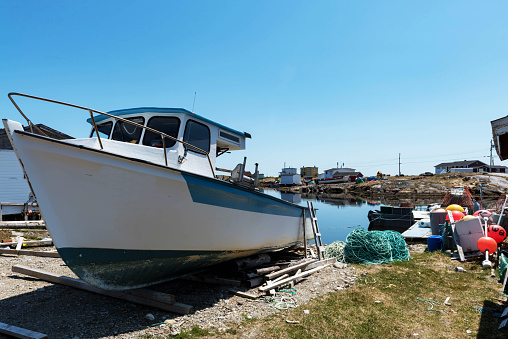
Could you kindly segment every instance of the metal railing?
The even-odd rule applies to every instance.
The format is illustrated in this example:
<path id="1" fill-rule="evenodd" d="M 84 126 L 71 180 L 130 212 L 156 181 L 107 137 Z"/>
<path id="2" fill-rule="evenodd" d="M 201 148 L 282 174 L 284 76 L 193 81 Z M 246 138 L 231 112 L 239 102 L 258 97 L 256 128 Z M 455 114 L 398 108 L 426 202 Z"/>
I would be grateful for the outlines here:
<path id="1" fill-rule="evenodd" d="M 165 138 L 167 138 L 180 143 L 195 150 L 199 153 L 206 155 L 206 156 L 214 178 L 215 174 L 209 155 L 209 153 L 195 146 L 184 141 L 154 129 L 117 116 L 111 114 L 80 106 L 59 101 L 44 98 L 25 94 L 12 92 L 7 95 L 18 111 L 26 120 L 31 132 L 34 133 L 34 128 L 41 134 L 50 137 L 34 124 L 32 122 L 22 111 L 16 102 L 14 101 L 13 96 L 18 96 L 62 105 L 87 111 L 89 112 L 92 120 L 94 130 L 99 142 L 101 149 L 104 149 L 101 138 L 99 134 L 98 129 L 93 113 L 99 114 L 116 119 L 116 120 L 133 125 L 157 134 L 161 136 L 164 151 L 165 165 L 168 166 L 167 151 L 165 145 Z"/>

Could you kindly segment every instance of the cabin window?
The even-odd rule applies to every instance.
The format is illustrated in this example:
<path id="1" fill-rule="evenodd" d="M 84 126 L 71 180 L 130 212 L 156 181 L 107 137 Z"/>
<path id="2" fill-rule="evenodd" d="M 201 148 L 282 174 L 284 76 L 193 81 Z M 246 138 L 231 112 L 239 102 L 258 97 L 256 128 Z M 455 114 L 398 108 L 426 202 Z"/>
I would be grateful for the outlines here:
<path id="1" fill-rule="evenodd" d="M 175 117 L 152 117 L 148 122 L 147 127 L 157 130 L 175 138 L 177 138 L 180 125 L 180 120 Z M 146 130 L 143 140 L 143 145 L 155 147 L 163 147 L 161 135 L 150 131 Z M 164 142 L 166 148 L 172 147 L 176 141 L 169 138 L 165 138 Z"/>
<path id="2" fill-rule="evenodd" d="M 99 137 L 102 138 L 108 139 L 110 135 L 113 123 L 111 122 L 107 122 L 96 126 L 99 133 Z M 95 130 L 92 126 L 92 130 L 91 137 L 94 137 L 95 133 Z"/>
<path id="3" fill-rule="evenodd" d="M 140 139 L 141 133 L 143 128 L 134 125 L 126 122 L 120 121 L 116 121 L 116 123 L 113 130 L 113 134 L 112 139 L 114 140 L 132 143 L 138 143 Z M 140 117 L 135 117 L 126 119 L 138 124 L 143 125 L 144 123 L 144 118 Z"/>
<path id="4" fill-rule="evenodd" d="M 184 137 L 184 141 L 203 150 L 208 153 L 210 149 L 210 132 L 209 128 L 205 125 L 201 123 L 197 122 L 193 120 L 188 120 L 186 126 Z M 191 147 L 186 147 L 187 150 L 198 151 Z"/>

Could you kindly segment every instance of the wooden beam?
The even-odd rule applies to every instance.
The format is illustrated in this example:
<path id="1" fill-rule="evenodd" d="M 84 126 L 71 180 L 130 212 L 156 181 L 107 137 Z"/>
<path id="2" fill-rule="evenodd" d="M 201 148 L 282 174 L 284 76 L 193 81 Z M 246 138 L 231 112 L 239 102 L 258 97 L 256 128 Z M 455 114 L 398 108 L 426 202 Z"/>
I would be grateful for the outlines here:
<path id="1" fill-rule="evenodd" d="M 42 251 L 22 250 L 0 249 L 0 254 L 21 255 L 34 256 L 45 257 L 60 258 L 60 257 L 57 251 Z"/>
<path id="2" fill-rule="evenodd" d="M 190 314 L 193 310 L 193 306 L 178 303 L 174 301 L 174 296 L 160 292 L 147 289 L 136 289 L 125 291 L 118 291 L 104 290 L 90 285 L 79 279 L 63 276 L 19 265 L 16 265 L 11 268 L 13 272 L 31 276 L 54 283 L 60 284 L 111 297 L 128 301 L 180 314 Z"/>
<path id="3" fill-rule="evenodd" d="M 249 299 L 255 300 L 259 297 L 258 296 L 250 293 L 239 291 L 234 290 L 230 290 L 230 293 L 234 294 L 234 295 Z"/>
<path id="4" fill-rule="evenodd" d="M 279 286 L 284 285 L 290 282 L 309 275 L 314 273 L 328 266 L 330 264 L 325 264 L 327 265 L 320 266 L 310 270 L 301 273 L 285 279 L 283 279 L 279 281 L 266 286 L 262 286 L 258 288 L 260 291 L 264 292 L 264 291 L 272 289 Z"/>
<path id="5" fill-rule="evenodd" d="M 0 228 L 6 228 L 8 229 L 13 228 L 17 229 L 22 228 L 36 228 L 45 227 L 46 225 L 44 221 L 42 220 L 38 220 L 40 221 L 4 221 L 0 222 Z"/>
<path id="6" fill-rule="evenodd" d="M 49 337 L 45 334 L 33 331 L 10 325 L 4 323 L 0 323 L 0 333 L 6 334 L 13 337 L 27 339 L 42 339 L 47 338 Z"/>
<path id="7" fill-rule="evenodd" d="M 305 271 L 308 270 L 313 269 L 313 268 L 325 265 L 333 264 L 336 262 L 336 258 L 335 257 L 331 257 L 333 258 L 330 258 L 314 262 L 311 263 L 305 267 Z"/>
<path id="8" fill-rule="evenodd" d="M 273 279 L 286 273 L 292 272 L 297 270 L 312 263 L 318 261 L 315 259 L 308 260 L 304 259 L 304 262 L 291 266 L 288 267 L 284 269 L 266 275 L 267 280 L 273 280 Z"/>
<path id="9" fill-rule="evenodd" d="M 10 246 L 14 245 L 18 246 L 29 245 L 38 245 L 42 246 L 46 245 L 50 246 L 53 245 L 52 239 L 49 238 L 45 240 L 36 240 L 24 241 L 24 238 L 22 237 L 19 238 L 23 240 L 20 245 L 18 241 L 8 242 L 4 242 L 0 243 L 0 246 Z"/>

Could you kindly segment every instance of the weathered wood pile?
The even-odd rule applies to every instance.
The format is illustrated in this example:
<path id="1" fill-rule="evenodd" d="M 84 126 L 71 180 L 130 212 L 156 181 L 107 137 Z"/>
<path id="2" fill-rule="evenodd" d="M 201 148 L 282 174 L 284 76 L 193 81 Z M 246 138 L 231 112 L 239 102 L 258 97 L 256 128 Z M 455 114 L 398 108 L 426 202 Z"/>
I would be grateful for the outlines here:
<path id="1" fill-rule="evenodd" d="M 292 285 L 309 275 L 314 273 L 334 263 L 337 259 L 318 260 L 314 258 L 306 258 L 302 252 L 291 250 L 267 253 L 239 259 L 223 264 L 214 267 L 205 272 L 184 278 L 190 280 L 239 287 L 251 288 L 258 287 L 259 295 L 266 294 L 274 294 L 276 289 L 288 285 Z M 256 299 L 257 295 L 249 294 L 247 297 Z M 245 293 L 237 291 L 239 293 L 245 295 Z"/>

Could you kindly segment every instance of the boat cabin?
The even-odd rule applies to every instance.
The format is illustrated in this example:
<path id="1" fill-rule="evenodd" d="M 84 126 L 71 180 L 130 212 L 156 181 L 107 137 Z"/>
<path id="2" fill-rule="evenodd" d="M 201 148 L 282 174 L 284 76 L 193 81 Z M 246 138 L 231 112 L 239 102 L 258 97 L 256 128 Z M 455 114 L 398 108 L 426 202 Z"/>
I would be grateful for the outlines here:
<path id="1" fill-rule="evenodd" d="M 245 139 L 252 137 L 248 133 L 235 130 L 215 122 L 182 108 L 166 108 L 144 107 L 111 111 L 107 113 L 143 126 L 142 127 L 111 117 L 103 115 L 94 116 L 95 121 L 101 140 L 107 140 L 138 145 L 144 149 L 149 161 L 157 153 L 163 154 L 163 162 L 170 167 L 209 176 L 214 174 L 210 167 L 215 168 L 217 157 L 229 151 L 245 149 Z M 148 129 L 158 131 L 184 142 L 183 143 L 167 137 L 163 141 L 161 135 Z M 92 125 L 91 137 L 95 137 L 95 130 Z M 93 125 L 92 119 L 88 118 L 88 122 Z M 167 148 L 164 153 L 163 147 Z M 209 160 L 204 153 L 208 154 Z"/>

